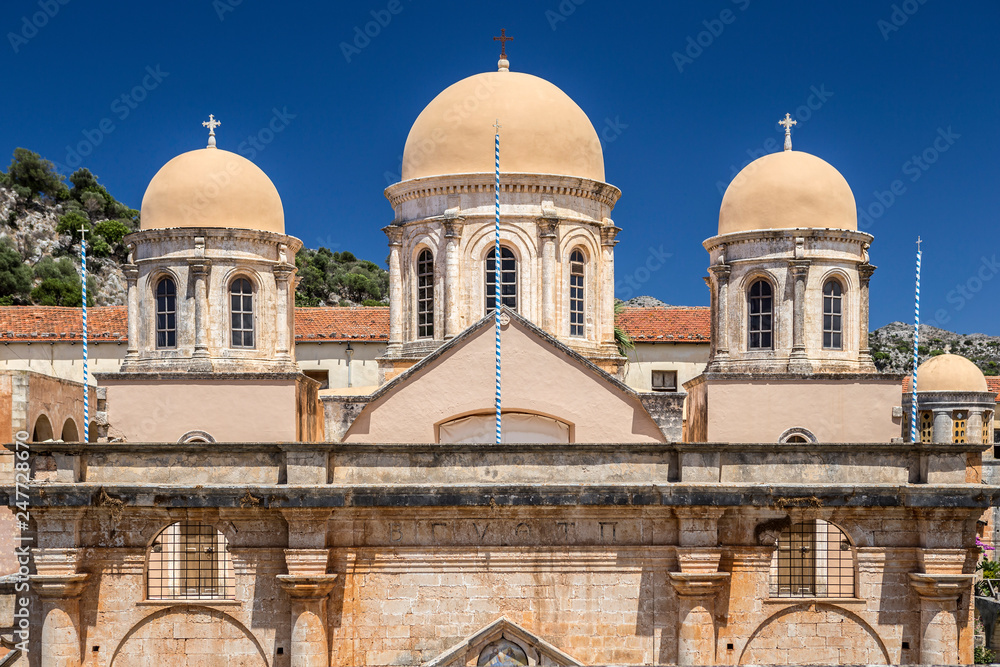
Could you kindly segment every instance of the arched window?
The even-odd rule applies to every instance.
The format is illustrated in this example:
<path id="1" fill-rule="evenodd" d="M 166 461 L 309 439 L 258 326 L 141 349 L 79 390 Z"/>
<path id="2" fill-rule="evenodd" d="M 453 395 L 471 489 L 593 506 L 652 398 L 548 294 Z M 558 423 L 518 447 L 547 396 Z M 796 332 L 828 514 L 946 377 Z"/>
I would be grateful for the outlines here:
<path id="1" fill-rule="evenodd" d="M 178 599 L 235 599 L 235 580 L 232 560 L 226 536 L 209 525 L 186 521 L 172 524 L 163 530 L 153 541 L 147 555 L 147 598 L 151 600 Z"/>
<path id="2" fill-rule="evenodd" d="M 787 527 L 779 536 L 770 569 L 770 597 L 803 597 L 852 598 L 855 594 L 855 580 L 853 547 L 846 534 L 833 524 L 820 519 L 812 519 Z"/>
<path id="3" fill-rule="evenodd" d="M 252 285 L 248 279 L 240 277 L 234 280 L 230 286 L 231 335 L 232 347 L 239 348 L 251 348 L 255 347 L 254 336 L 254 302 Z"/>
<path id="4" fill-rule="evenodd" d="M 773 294 L 771 285 L 765 280 L 757 280 L 750 287 L 748 298 L 749 322 L 749 349 L 773 349 Z"/>
<path id="5" fill-rule="evenodd" d="M 584 317 L 584 266 L 585 262 L 583 253 L 579 250 L 573 250 L 570 260 L 570 336 L 585 336 Z"/>
<path id="6" fill-rule="evenodd" d="M 837 280 L 828 280 L 824 286 L 823 291 L 823 302 L 824 306 L 823 315 L 823 348 L 837 350 L 842 349 L 842 334 L 843 330 L 842 323 L 842 286 Z"/>
<path id="7" fill-rule="evenodd" d="M 517 312 L 517 298 L 518 294 L 517 275 L 517 261 L 512 251 L 506 247 L 501 247 L 500 276 L 500 296 L 501 304 Z M 485 265 L 485 309 L 487 314 L 493 313 L 495 304 L 495 282 L 496 256 L 494 247 L 487 255 Z"/>
<path id="8" fill-rule="evenodd" d="M 176 347 L 176 288 L 173 279 L 164 277 L 158 282 L 156 288 L 156 347 L 160 349 Z"/>
<path id="9" fill-rule="evenodd" d="M 425 249 L 419 253 L 417 261 L 417 334 L 419 338 L 434 338 L 434 261 L 430 250 Z"/>

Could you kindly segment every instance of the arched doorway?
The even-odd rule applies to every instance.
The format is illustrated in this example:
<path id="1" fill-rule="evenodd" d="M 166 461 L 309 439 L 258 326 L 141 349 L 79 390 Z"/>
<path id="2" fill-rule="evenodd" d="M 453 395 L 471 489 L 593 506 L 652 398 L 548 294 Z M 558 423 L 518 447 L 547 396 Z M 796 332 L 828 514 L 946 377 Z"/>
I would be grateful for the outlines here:
<path id="1" fill-rule="evenodd" d="M 36 419 L 32 435 L 32 442 L 44 442 L 53 439 L 53 430 L 50 422 L 47 416 L 43 414 Z"/>

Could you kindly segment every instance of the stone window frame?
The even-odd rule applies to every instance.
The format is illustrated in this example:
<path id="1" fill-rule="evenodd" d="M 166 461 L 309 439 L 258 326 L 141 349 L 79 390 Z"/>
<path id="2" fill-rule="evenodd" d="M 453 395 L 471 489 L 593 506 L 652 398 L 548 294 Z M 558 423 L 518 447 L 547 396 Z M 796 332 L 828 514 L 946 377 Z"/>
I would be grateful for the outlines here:
<path id="1" fill-rule="evenodd" d="M 792 427 L 782 432 L 778 439 L 778 443 L 798 443 L 802 442 L 814 444 L 818 442 L 817 438 L 810 430 L 803 427 Z M 793 440 L 793 438 L 800 438 L 803 440 Z"/>
<path id="2" fill-rule="evenodd" d="M 960 409 L 952 412 L 952 444 L 966 444 L 968 441 L 968 424 L 969 410 Z"/>
<path id="3" fill-rule="evenodd" d="M 514 261 L 514 282 L 514 305 L 511 309 L 515 312 L 522 313 L 521 294 L 521 278 L 520 278 L 522 263 L 516 248 L 512 245 L 501 241 L 501 288 L 503 284 L 503 270 L 502 266 L 504 251 L 509 251 Z M 491 253 L 495 253 L 495 245 L 490 244 L 486 249 L 481 263 L 482 269 L 482 276 L 484 315 L 493 314 L 493 307 L 486 303 L 488 296 L 488 282 L 494 274 L 487 268 Z M 501 294 L 501 301 L 504 299 Z"/>
<path id="4" fill-rule="evenodd" d="M 924 444 L 933 442 L 933 428 L 934 420 L 933 411 L 929 410 L 920 410 L 918 413 L 918 438 L 919 442 Z"/>
<path id="5" fill-rule="evenodd" d="M 822 304 L 822 350 L 843 351 L 845 347 L 845 328 L 844 323 L 846 315 L 847 289 L 839 275 L 832 275 L 824 277 L 821 294 Z M 839 313 L 827 313 L 827 298 L 839 303 Z M 834 317 L 839 318 L 839 327 L 827 326 L 826 321 L 827 317 Z M 827 295 L 827 287 L 831 285 L 835 285 L 839 290 L 839 294 Z M 839 336 L 839 345 L 833 345 L 833 339 L 834 335 Z M 829 333 L 831 344 L 827 345 L 827 337 Z"/>
<path id="6" fill-rule="evenodd" d="M 586 288 L 587 274 L 587 268 L 589 264 L 587 252 L 582 246 L 574 246 L 569 253 L 569 266 L 568 315 L 569 334 L 571 337 L 582 338 L 586 337 L 586 302 L 587 292 Z M 579 323 L 574 323 L 574 317 L 579 314 Z M 574 296 L 574 290 L 579 290 L 578 296 Z M 580 272 L 575 272 L 578 265 Z M 579 261 L 575 258 L 579 254 Z M 574 281 L 580 283 L 575 286 Z"/>
<path id="7" fill-rule="evenodd" d="M 819 516 L 801 516 L 792 518 L 776 539 L 768 577 L 768 600 L 776 600 L 785 601 L 827 599 L 836 600 L 857 600 L 859 588 L 859 571 L 857 555 L 857 544 L 846 529 L 839 524 Z M 780 553 L 782 536 L 792 543 L 795 542 L 788 537 L 805 532 L 793 530 L 808 523 L 820 521 L 840 532 L 840 549 L 835 550 L 830 547 L 828 540 L 824 540 L 826 546 L 823 560 L 828 563 L 830 553 L 850 551 L 849 561 L 850 577 L 846 577 L 843 559 L 839 559 L 837 570 L 840 575 L 836 582 L 839 588 L 850 587 L 845 591 L 831 595 L 829 588 L 829 571 L 821 584 L 817 568 L 819 550 L 814 548 L 815 554 L 812 562 L 815 591 L 803 593 L 801 588 L 794 593 L 782 595 L 780 590 L 782 579 L 782 560 Z M 790 556 L 785 562 L 785 567 L 794 566 L 797 559 L 793 553 L 794 549 L 790 549 Z M 803 559 L 799 567 L 809 563 L 808 559 Z M 826 590 L 820 591 L 820 585 L 827 586 Z M 789 575 L 789 580 L 793 580 L 794 575 Z"/>
<path id="8" fill-rule="evenodd" d="M 651 391 L 658 392 L 678 392 L 678 372 L 674 369 L 652 369 L 650 375 L 651 387 Z M 656 379 L 658 374 L 663 378 L 673 376 L 673 382 L 672 386 L 665 384 L 657 385 Z"/>
<path id="9" fill-rule="evenodd" d="M 226 533 L 210 522 L 182 518 L 170 522 L 155 532 L 146 547 L 143 569 L 143 602 L 166 603 L 180 601 L 223 602 L 236 600 L 235 568 L 231 550 L 231 541 Z M 191 554 L 198 553 L 197 561 L 195 593 L 190 595 L 190 588 L 182 593 L 164 595 L 162 570 L 154 569 L 153 553 L 162 553 L 164 542 L 163 537 L 173 526 L 188 526 L 186 533 L 180 538 L 199 538 L 210 537 L 210 551 L 194 551 L 186 541 L 170 555 L 182 555 L 176 563 L 182 563 L 180 571 L 190 577 Z M 204 568 L 205 560 L 201 557 L 201 553 L 220 554 L 215 563 L 209 558 L 209 568 Z M 202 587 L 203 575 L 206 571 L 210 573 L 212 584 Z M 160 582 L 160 595 L 152 595 L 156 581 Z M 198 546 L 207 542 L 202 539 L 197 539 Z M 198 530 L 193 536 L 191 527 Z"/>
<path id="10" fill-rule="evenodd" d="M 190 430 L 183 435 L 178 439 L 178 443 L 215 443 L 216 439 L 212 435 L 205 431 L 201 430 Z"/>
<path id="11" fill-rule="evenodd" d="M 158 350 L 177 350 L 178 288 L 178 282 L 175 275 L 168 271 L 159 271 L 150 282 L 152 289 L 152 299 L 154 314 L 153 334 L 154 338 L 154 348 Z M 173 286 L 173 310 L 161 313 L 159 287 L 169 281 Z M 172 328 L 168 327 L 162 330 L 166 333 L 173 333 L 174 341 L 172 345 L 168 344 L 160 345 L 160 332 L 159 319 L 161 314 L 173 314 L 174 323 Z M 163 295 L 167 297 L 172 295 Z"/>
<path id="12" fill-rule="evenodd" d="M 227 347 L 234 350 L 258 350 L 259 334 L 257 324 L 258 318 L 260 287 L 254 276 L 249 272 L 238 270 L 228 277 L 226 284 L 226 302 L 228 342 Z M 232 320 L 233 310 L 232 306 L 233 286 L 238 280 L 245 280 L 250 284 L 251 307 L 251 328 L 252 345 L 233 345 L 233 333 Z"/>
<path id="13" fill-rule="evenodd" d="M 745 277 L 743 295 L 744 301 L 743 308 L 745 320 L 744 325 L 746 336 L 744 342 L 748 352 L 772 352 L 777 349 L 778 319 L 777 296 L 778 292 L 777 283 L 773 276 L 765 271 L 750 273 Z M 751 298 L 750 294 L 753 288 L 759 281 L 767 284 L 771 291 L 770 297 L 771 303 L 770 320 L 770 345 L 765 347 L 751 347 Z"/>
<path id="14" fill-rule="evenodd" d="M 435 338 L 436 276 L 436 258 L 432 249 L 428 246 L 422 244 L 415 249 L 413 264 L 414 287 L 413 294 L 415 303 L 414 312 L 416 339 L 431 339 Z M 422 273 L 421 264 L 425 263 L 424 256 L 429 255 L 429 273 Z M 429 315 L 429 323 L 423 325 L 420 319 L 422 314 Z M 426 278 L 430 283 L 423 286 L 421 281 Z M 428 333 L 422 334 L 423 327 L 428 327 Z M 425 310 L 421 310 L 423 306 L 427 306 Z"/>

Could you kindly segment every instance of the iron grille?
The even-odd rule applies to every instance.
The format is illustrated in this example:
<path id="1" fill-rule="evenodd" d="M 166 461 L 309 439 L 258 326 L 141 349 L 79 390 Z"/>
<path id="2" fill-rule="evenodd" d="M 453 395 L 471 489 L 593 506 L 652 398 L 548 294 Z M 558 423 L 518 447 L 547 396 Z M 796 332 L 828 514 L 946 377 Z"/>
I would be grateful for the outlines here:
<path id="1" fill-rule="evenodd" d="M 148 599 L 235 599 L 235 577 L 227 540 L 224 535 L 209 525 L 191 522 L 178 522 L 167 527 L 154 541 L 149 550 L 147 573 L 147 587 Z"/>
<path id="2" fill-rule="evenodd" d="M 817 519 L 798 523 L 784 530 L 779 537 L 771 565 L 769 593 L 771 597 L 800 597 L 853 598 L 855 594 L 855 576 L 853 547 L 847 537 L 836 525 Z"/>

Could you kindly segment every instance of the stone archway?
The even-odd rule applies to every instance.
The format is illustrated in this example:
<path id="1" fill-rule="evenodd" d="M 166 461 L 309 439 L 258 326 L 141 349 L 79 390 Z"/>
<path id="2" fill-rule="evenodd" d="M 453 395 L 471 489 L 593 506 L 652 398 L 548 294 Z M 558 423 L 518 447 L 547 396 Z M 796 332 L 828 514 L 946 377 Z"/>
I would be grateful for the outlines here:
<path id="1" fill-rule="evenodd" d="M 75 421 L 71 418 L 67 418 L 63 425 L 60 439 L 66 442 L 79 442 L 79 433 Z"/>
<path id="2" fill-rule="evenodd" d="M 208 664 L 220 667 L 267 667 L 268 663 L 258 642 L 243 625 L 229 615 L 217 610 L 186 605 L 161 610 L 143 619 L 128 632 L 116 650 L 110 667 L 129 667 L 134 665 L 161 664 L 173 667 L 191 667 Z"/>
<path id="3" fill-rule="evenodd" d="M 33 430 L 32 437 L 32 442 L 43 442 L 51 440 L 54 438 L 52 426 L 50 420 L 45 414 L 41 414 L 36 420 Z"/>
<path id="4" fill-rule="evenodd" d="M 804 603 L 778 611 L 762 623 L 751 636 L 739 660 L 739 665 L 787 665 L 890 664 L 890 659 L 882 641 L 871 626 L 855 614 L 833 605 Z"/>

